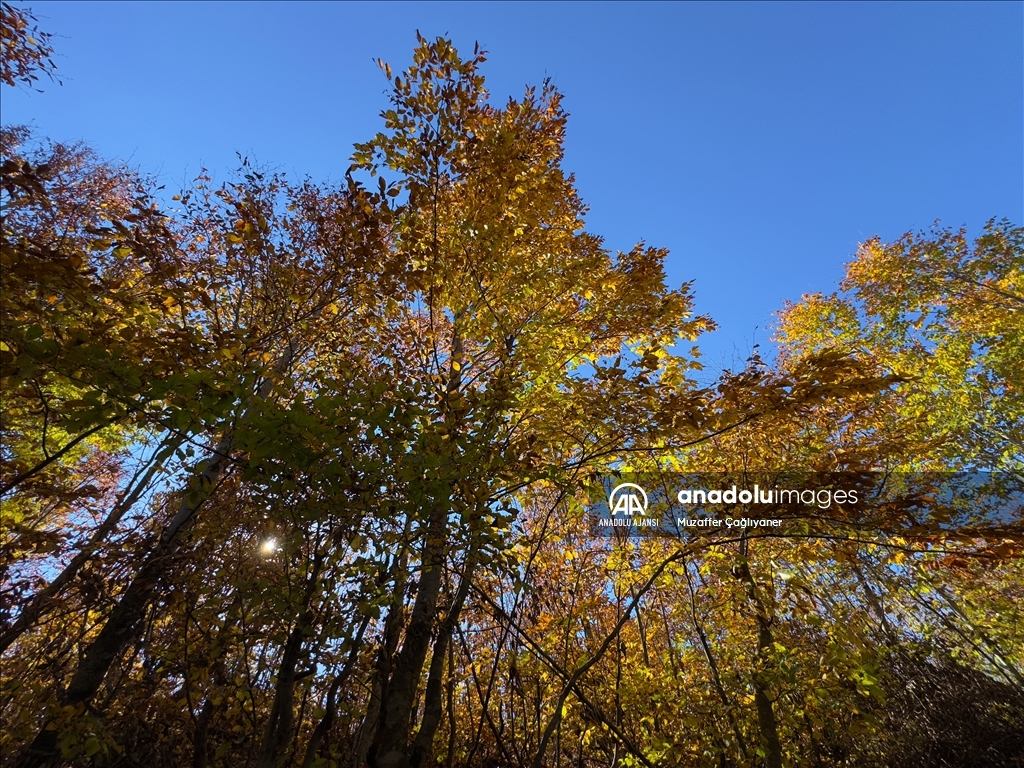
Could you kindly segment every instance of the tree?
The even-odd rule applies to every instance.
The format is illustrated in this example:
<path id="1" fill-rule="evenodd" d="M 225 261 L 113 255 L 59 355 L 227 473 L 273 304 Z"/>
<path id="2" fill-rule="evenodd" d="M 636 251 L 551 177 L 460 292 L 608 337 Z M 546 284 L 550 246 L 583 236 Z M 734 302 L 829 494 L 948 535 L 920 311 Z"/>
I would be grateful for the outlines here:
<path id="1" fill-rule="evenodd" d="M 941 458 L 945 468 L 967 467 L 1020 473 L 1022 458 L 1019 447 L 1024 441 L 1024 409 L 1017 371 L 1024 334 L 1024 230 L 1005 221 L 992 220 L 971 244 L 965 232 L 936 227 L 931 233 L 907 233 L 892 244 L 884 244 L 876 237 L 863 244 L 848 267 L 840 293 L 810 295 L 782 310 L 779 340 L 795 353 L 827 347 L 860 351 L 907 379 L 900 387 L 905 399 L 902 414 L 916 418 L 923 433 L 937 436 L 942 444 L 930 454 Z"/>
<path id="2" fill-rule="evenodd" d="M 51 58 L 53 51 L 50 34 L 33 25 L 36 19 L 30 10 L 17 8 L 4 1 L 0 6 L 0 46 L 2 50 L 0 57 L 0 81 L 9 86 L 14 86 L 19 83 L 30 86 L 38 80 L 38 71 L 53 79 L 53 72 L 56 68 Z"/>
<path id="3" fill-rule="evenodd" d="M 447 649 L 478 568 L 494 562 L 506 546 L 497 526 L 517 490 L 541 477 L 565 483 L 623 445 L 637 426 L 608 424 L 606 416 L 656 402 L 662 372 L 685 370 L 687 363 L 668 354 L 665 347 L 709 327 L 707 318 L 691 318 L 688 294 L 665 288 L 661 263 L 665 252 L 640 246 L 615 258 L 601 247 L 600 240 L 582 230 L 583 207 L 560 166 L 565 118 L 558 93 L 548 86 L 500 109 L 489 104 L 478 69 L 484 54 L 463 62 L 448 41 L 420 39 L 411 69 L 393 79 L 393 109 L 384 112 L 386 131 L 356 150 L 356 168 L 399 176 L 385 192 L 405 197 L 396 210 L 395 248 L 410 256 L 406 304 L 397 306 L 389 332 L 413 366 L 429 404 L 412 458 L 426 468 L 427 487 L 405 494 L 423 500 L 409 510 L 420 579 L 398 651 L 380 667 L 380 712 L 368 760 L 378 766 L 420 765 L 429 757 L 441 715 L 441 695 Z M 419 730 L 411 739 L 416 690 L 424 669 L 428 670 Z M 446 567 L 455 568 L 446 609 L 438 616 Z M 633 378 L 619 362 L 624 354 L 638 358 Z M 597 375 L 588 379 L 578 373 L 584 364 L 594 366 Z M 654 434 L 668 426 L 649 421 L 646 428 Z"/>
<path id="4" fill-rule="evenodd" d="M 1019 231 L 999 224 L 950 270 L 957 239 L 875 247 L 850 274 L 858 293 L 787 308 L 779 358 L 769 366 L 758 357 L 704 389 L 688 379 L 697 362 L 676 352 L 713 324 L 694 313 L 688 285 L 667 287 L 660 248 L 614 253 L 584 227 L 586 210 L 561 162 L 566 116 L 550 84 L 497 106 L 484 90 L 482 51 L 464 60 L 448 40 L 418 40 L 411 68 L 394 76 L 382 132 L 357 148 L 341 184 L 295 183 L 247 163 L 224 184 L 206 174 L 162 205 L 150 180 L 79 147 L 36 142 L 25 129 L 5 129 L 0 337 L 3 617 L 0 751 L 11 765 L 353 766 L 865 765 L 948 759 L 998 761 L 1013 751 L 1019 720 L 1005 705 L 1020 681 L 1019 518 L 978 515 L 990 487 L 961 499 L 920 468 L 1013 468 L 1015 309 Z M 695 471 L 738 482 L 852 484 L 871 503 L 770 509 L 788 528 L 661 538 L 594 537 L 585 514 L 598 479 L 636 473 L 666 488 Z M 1003 749 L 940 737 L 951 724 L 983 734 L 1007 733 Z M 976 427 L 959 410 L 988 409 L 998 415 Z M 923 701 L 912 692 L 925 683 L 938 691 Z M 715 510 L 751 514 L 741 503 Z"/>

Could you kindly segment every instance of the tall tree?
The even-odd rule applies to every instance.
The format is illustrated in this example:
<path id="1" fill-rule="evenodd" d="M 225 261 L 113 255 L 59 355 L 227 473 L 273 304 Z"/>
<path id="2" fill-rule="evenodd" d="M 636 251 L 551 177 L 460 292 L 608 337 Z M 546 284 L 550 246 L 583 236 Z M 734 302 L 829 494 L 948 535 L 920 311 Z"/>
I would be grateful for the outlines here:
<path id="1" fill-rule="evenodd" d="M 687 363 L 666 353 L 666 347 L 711 326 L 706 318 L 692 317 L 688 293 L 665 288 L 662 267 L 663 251 L 640 246 L 616 257 L 582 227 L 584 209 L 561 165 L 565 118 L 558 93 L 548 86 L 498 108 L 489 103 L 479 69 L 484 54 L 463 61 L 446 39 L 429 42 L 421 38 L 410 70 L 393 78 L 392 108 L 384 113 L 386 130 L 357 150 L 355 168 L 395 177 L 390 188 L 382 179 L 380 189 L 401 199 L 395 214 L 395 249 L 409 255 L 408 301 L 394 307 L 389 333 L 405 367 L 411 365 L 427 398 L 420 433 L 410 457 L 424 478 L 406 491 L 418 578 L 398 649 L 381 669 L 379 713 L 368 758 L 373 766 L 421 765 L 429 758 L 441 718 L 443 681 L 449 644 L 478 569 L 500 555 L 506 545 L 497 522 L 522 484 L 541 477 L 567 482 L 644 431 L 656 434 L 668 425 L 635 416 L 657 400 L 661 373 L 685 370 Z M 427 671 L 419 726 L 414 733 L 417 688 Z M 442 604 L 447 568 L 453 568 L 450 591 Z M 634 359 L 633 374 L 620 362 L 623 356 Z"/>

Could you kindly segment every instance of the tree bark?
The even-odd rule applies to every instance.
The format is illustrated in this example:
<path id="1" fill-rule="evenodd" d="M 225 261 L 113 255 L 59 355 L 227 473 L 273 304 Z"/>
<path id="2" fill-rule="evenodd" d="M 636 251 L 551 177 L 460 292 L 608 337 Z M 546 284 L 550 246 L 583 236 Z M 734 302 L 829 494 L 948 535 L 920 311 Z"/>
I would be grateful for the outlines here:
<path id="1" fill-rule="evenodd" d="M 208 761 L 208 735 L 209 725 L 218 707 L 213 702 L 212 698 L 207 696 L 196 722 L 193 738 L 193 759 L 192 764 L 193 768 L 206 768 Z"/>
<path id="2" fill-rule="evenodd" d="M 382 692 L 380 720 L 370 753 L 370 764 L 375 768 L 411 768 L 413 764 L 409 740 L 417 691 L 435 625 L 448 540 L 448 516 L 451 508 L 452 486 L 449 481 L 441 494 L 435 495 L 427 514 L 426 528 L 421 557 L 421 573 L 416 596 L 402 647 L 395 659 L 393 671 Z M 463 346 L 456 315 L 451 347 L 446 392 L 440 408 L 453 447 L 460 427 L 459 416 L 452 404 L 462 387 L 461 358 Z M 440 662 L 443 668 L 443 653 Z"/>

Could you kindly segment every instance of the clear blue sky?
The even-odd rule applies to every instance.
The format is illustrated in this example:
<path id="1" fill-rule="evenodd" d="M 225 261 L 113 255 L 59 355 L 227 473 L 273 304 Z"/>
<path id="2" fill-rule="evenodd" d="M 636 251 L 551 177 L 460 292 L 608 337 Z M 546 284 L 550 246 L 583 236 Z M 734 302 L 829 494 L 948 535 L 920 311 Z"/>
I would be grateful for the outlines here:
<path id="1" fill-rule="evenodd" d="M 398 70 L 409 63 L 416 28 L 429 37 L 448 35 L 468 54 L 477 40 L 491 53 L 485 71 L 493 98 L 502 100 L 549 76 L 564 93 L 570 117 L 566 162 L 591 210 L 587 225 L 613 248 L 626 249 L 639 239 L 670 249 L 669 275 L 672 282 L 694 279 L 699 311 L 710 313 L 723 328 L 703 342 L 711 369 L 745 355 L 754 339 L 766 342 L 773 312 L 787 299 L 833 287 L 858 243 L 877 233 L 887 240 L 936 220 L 975 231 L 993 215 L 1024 224 L 1024 3 L 815 4 L 525 3 L 147 3 L 28 2 L 55 39 L 62 87 L 44 82 L 45 94 L 4 89 L 3 123 L 33 123 L 42 134 L 61 141 L 84 139 L 108 157 L 125 159 L 176 188 L 205 165 L 223 179 L 234 166 L 236 150 L 272 167 L 318 179 L 341 178 L 353 144 L 377 132 L 387 84 L 374 62 L 380 56 Z"/>

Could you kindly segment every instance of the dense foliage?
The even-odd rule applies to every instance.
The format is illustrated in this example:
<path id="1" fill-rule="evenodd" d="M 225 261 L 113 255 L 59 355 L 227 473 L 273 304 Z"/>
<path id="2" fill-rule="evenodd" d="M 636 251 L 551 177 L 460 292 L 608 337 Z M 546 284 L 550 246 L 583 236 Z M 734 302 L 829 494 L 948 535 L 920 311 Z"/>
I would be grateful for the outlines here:
<path id="1" fill-rule="evenodd" d="M 983 507 L 1021 498 L 1024 230 L 994 220 L 976 242 L 948 229 L 863 245 L 838 294 L 809 296 L 780 313 L 777 356 L 700 387 L 693 341 L 714 323 L 694 314 L 688 286 L 666 287 L 661 248 L 612 253 L 584 225 L 585 208 L 561 164 L 566 115 L 549 84 L 497 107 L 484 91 L 481 51 L 464 60 L 448 41 L 419 39 L 412 66 L 398 76 L 382 64 L 393 91 L 381 133 L 357 148 L 343 184 L 297 183 L 244 164 L 228 184 L 205 177 L 163 204 L 149 180 L 80 146 L 45 143 L 18 126 L 3 129 L 0 606 L 0 753 L 4 765 L 184 766 L 769 766 L 1017 766 L 1024 751 L 1024 590 L 1020 506 Z M 595 476 L 671 477 L 695 472 L 774 479 L 846 477 L 874 501 L 858 511 L 811 508 L 781 535 L 735 529 L 692 538 L 595 536 L 584 516 Z M 49 51 L 44 35 L 27 42 L 27 13 L 4 6 L 4 82 L 27 81 Z M 965 505 L 938 492 L 951 472 L 985 474 L 985 491 Z"/>

